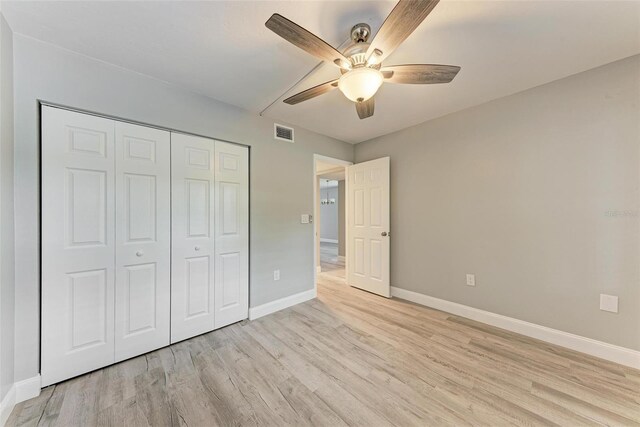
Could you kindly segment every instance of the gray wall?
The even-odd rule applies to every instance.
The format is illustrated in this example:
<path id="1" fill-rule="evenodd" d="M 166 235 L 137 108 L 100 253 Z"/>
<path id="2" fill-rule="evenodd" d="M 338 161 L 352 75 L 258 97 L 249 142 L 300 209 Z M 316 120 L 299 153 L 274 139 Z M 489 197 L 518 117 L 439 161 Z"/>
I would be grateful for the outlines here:
<path id="1" fill-rule="evenodd" d="M 640 56 L 635 56 L 357 145 L 355 161 L 360 162 L 384 156 L 391 156 L 391 270 L 391 284 L 395 286 L 640 351 L 640 252 L 639 248 L 640 88 Z M 620 297 L 619 314 L 599 311 L 599 293 L 613 294 Z M 476 273 L 476 287 L 465 286 L 465 273 Z"/>
<path id="2" fill-rule="evenodd" d="M 0 15 L 0 184 L 0 401 L 4 398 L 14 382 L 14 304 L 15 300 L 14 251 L 14 217 L 13 166 L 14 156 L 13 144 L 14 120 L 13 109 L 13 36 L 10 28 L 2 15 Z"/>
<path id="3" fill-rule="evenodd" d="M 336 202 L 335 204 L 330 204 L 320 205 L 320 218 L 321 222 L 320 231 L 320 237 L 323 239 L 338 240 L 339 235 L 338 224 L 338 186 L 328 188 L 322 188 L 320 192 L 320 200 L 328 199 L 327 200 L 334 198 Z M 326 181 L 325 183 L 322 185 L 326 185 Z"/>
<path id="4" fill-rule="evenodd" d="M 338 256 L 345 256 L 346 252 L 346 247 L 345 208 L 346 204 L 345 191 L 345 180 L 339 180 L 338 183 L 338 250 Z"/>
<path id="5" fill-rule="evenodd" d="M 295 144 L 273 140 L 273 121 L 154 79 L 100 62 L 35 40 L 16 35 L 14 39 L 15 93 L 16 240 L 17 291 L 16 296 L 16 331 L 20 338 L 16 344 L 16 379 L 20 380 L 34 376 L 38 373 L 39 331 L 38 177 L 38 99 L 250 145 L 251 177 L 250 183 L 251 231 L 250 305 L 254 307 L 277 299 L 313 288 L 313 224 L 300 224 L 300 214 L 313 212 L 313 152 L 350 161 L 353 156 L 353 146 L 297 127 Z M 281 269 L 281 281 L 273 282 L 273 269 Z"/>

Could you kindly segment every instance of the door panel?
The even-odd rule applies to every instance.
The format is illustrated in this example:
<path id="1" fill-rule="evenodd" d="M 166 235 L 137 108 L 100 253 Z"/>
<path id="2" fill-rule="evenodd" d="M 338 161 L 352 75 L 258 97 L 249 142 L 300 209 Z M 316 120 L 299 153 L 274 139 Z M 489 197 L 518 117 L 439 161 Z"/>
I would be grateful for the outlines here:
<path id="1" fill-rule="evenodd" d="M 205 238 L 210 238 L 210 225 L 211 221 L 210 216 L 211 215 L 210 208 L 210 197 L 211 189 L 209 180 L 205 180 L 185 179 L 186 188 L 185 192 L 187 215 L 187 236 L 191 238 L 200 237 Z"/>
<path id="2" fill-rule="evenodd" d="M 176 133 L 171 133 L 172 165 L 172 247 L 171 334 L 172 343 L 213 330 L 215 326 L 214 319 L 214 238 L 212 231 L 214 227 L 214 170 L 215 142 L 209 139 Z"/>
<path id="3" fill-rule="evenodd" d="M 191 319 L 198 316 L 208 316 L 212 311 L 210 304 L 211 298 L 211 279 L 210 275 L 211 267 L 210 256 L 199 257 L 189 258 L 185 259 L 186 265 L 186 279 L 185 283 L 186 291 L 186 309 L 185 319 Z"/>
<path id="4" fill-rule="evenodd" d="M 125 231 L 125 238 L 124 243 L 149 242 L 153 242 L 156 240 L 157 218 L 157 213 L 156 194 L 157 190 L 156 177 L 152 175 L 130 174 L 125 172 L 124 177 L 124 193 L 123 207 L 125 211 L 124 223 Z"/>
<path id="5" fill-rule="evenodd" d="M 170 341 L 170 140 L 170 132 L 116 121 L 116 275 L 115 360 L 119 361 L 168 345 Z"/>
<path id="6" fill-rule="evenodd" d="M 390 236 L 389 229 L 390 224 L 389 209 L 389 157 L 353 165 L 347 168 L 347 262 L 347 278 L 350 285 L 390 298 L 389 269 Z"/>
<path id="7" fill-rule="evenodd" d="M 248 171 L 248 148 L 224 142 L 215 141 L 216 195 L 215 261 L 216 265 L 215 288 L 215 327 L 218 328 L 248 318 Z"/>
<path id="8" fill-rule="evenodd" d="M 93 346 L 106 344 L 107 322 L 106 273 L 105 269 L 99 269 L 68 274 L 69 283 L 70 307 L 71 341 L 69 350 L 74 351 Z"/>
<path id="9" fill-rule="evenodd" d="M 124 328 L 124 336 L 126 337 L 157 329 L 157 317 L 158 313 L 157 306 L 158 283 L 157 272 L 157 263 L 150 263 L 130 266 L 125 267 L 125 276 L 117 280 L 124 280 L 124 290 L 125 294 L 124 301 L 125 305 Z"/>
<path id="10" fill-rule="evenodd" d="M 111 120 L 50 107 L 42 107 L 42 114 L 42 324 L 41 373 L 44 386 L 114 363 L 114 316 L 115 244 L 114 215 L 115 209 L 114 124 Z"/>

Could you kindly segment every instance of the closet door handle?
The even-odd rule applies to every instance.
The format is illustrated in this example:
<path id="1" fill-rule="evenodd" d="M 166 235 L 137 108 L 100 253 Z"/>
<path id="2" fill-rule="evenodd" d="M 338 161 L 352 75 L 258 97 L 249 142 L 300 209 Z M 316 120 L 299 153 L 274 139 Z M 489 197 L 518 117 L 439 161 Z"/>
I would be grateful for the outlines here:
<path id="1" fill-rule="evenodd" d="M 143 251 L 137 251 L 136 254 L 137 257 L 142 257 L 144 255 Z"/>
<path id="2" fill-rule="evenodd" d="M 201 247 L 199 246 L 195 246 L 194 249 L 196 251 L 200 251 Z"/>

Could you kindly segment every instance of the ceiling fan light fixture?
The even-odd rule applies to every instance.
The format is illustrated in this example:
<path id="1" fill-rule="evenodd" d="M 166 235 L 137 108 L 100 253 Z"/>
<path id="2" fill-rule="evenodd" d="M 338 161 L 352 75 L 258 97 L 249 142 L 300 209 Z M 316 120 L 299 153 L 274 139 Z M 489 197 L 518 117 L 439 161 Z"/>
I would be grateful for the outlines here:
<path id="1" fill-rule="evenodd" d="M 362 66 L 361 68 L 356 68 L 347 72 L 341 76 L 338 82 L 338 86 L 342 93 L 349 99 L 354 102 L 363 102 L 373 97 L 383 82 L 384 76 L 379 70 Z"/>

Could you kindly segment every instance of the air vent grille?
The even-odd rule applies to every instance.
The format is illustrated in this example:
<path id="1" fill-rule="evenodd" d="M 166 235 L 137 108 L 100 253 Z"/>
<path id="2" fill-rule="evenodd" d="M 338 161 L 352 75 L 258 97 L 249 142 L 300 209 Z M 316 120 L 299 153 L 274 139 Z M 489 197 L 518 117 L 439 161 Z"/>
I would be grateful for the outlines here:
<path id="1" fill-rule="evenodd" d="M 293 128 L 292 128 L 277 124 L 274 124 L 274 138 L 280 140 L 290 142 L 294 142 L 294 132 Z"/>

